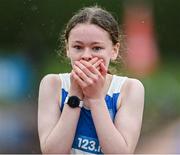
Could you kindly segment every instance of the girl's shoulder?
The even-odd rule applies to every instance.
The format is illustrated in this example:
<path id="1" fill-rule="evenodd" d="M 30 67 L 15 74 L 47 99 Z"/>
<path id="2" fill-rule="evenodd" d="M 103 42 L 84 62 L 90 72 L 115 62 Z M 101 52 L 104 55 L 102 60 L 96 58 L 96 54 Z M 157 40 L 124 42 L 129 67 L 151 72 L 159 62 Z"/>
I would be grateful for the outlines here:
<path id="1" fill-rule="evenodd" d="M 113 82 L 112 84 L 117 87 L 120 87 L 117 89 L 120 89 L 120 91 L 125 91 L 123 90 L 128 89 L 132 87 L 134 88 L 137 87 L 139 89 L 144 89 L 144 87 L 141 81 L 137 79 L 133 78 L 130 78 L 126 76 L 112 75 Z"/>
<path id="2" fill-rule="evenodd" d="M 59 75 L 60 74 L 48 74 L 46 75 L 42 78 L 40 85 L 41 84 L 45 84 L 43 85 L 49 84 L 54 85 L 62 81 L 60 80 Z"/>
<path id="3" fill-rule="evenodd" d="M 139 89 L 145 90 L 144 89 L 144 87 L 141 81 L 137 79 L 133 78 L 127 78 L 125 85 L 126 89 L 136 89 L 134 88 Z"/>
<path id="4" fill-rule="evenodd" d="M 48 92 L 50 93 L 54 93 L 61 88 L 61 83 L 62 83 L 60 78 L 59 75 L 60 74 L 48 74 L 46 75 L 42 78 L 42 79 L 40 83 L 39 91 L 44 92 L 44 91 L 48 93 Z"/>
<path id="5" fill-rule="evenodd" d="M 143 106 L 143 102 L 139 102 L 139 101 L 144 100 L 144 87 L 141 81 L 137 79 L 131 78 L 126 77 L 126 79 L 123 84 L 121 88 L 120 89 L 121 95 L 119 99 L 118 109 L 124 105 L 128 105 L 132 106 L 134 104 L 128 104 L 131 103 L 136 103 L 138 107 L 139 107 Z"/>
<path id="6" fill-rule="evenodd" d="M 62 73 L 58 74 L 48 74 L 43 77 L 40 84 L 40 89 L 41 87 L 46 88 L 48 88 L 48 90 L 58 91 L 59 92 L 61 88 L 62 88 L 68 91 L 70 86 L 70 73 Z"/>
<path id="7" fill-rule="evenodd" d="M 144 96 L 144 87 L 141 81 L 137 79 L 133 78 L 127 78 L 122 87 L 121 91 L 124 97 L 129 97 L 134 96 L 134 95 L 138 97 L 138 96 L 142 96 L 140 97 Z"/>
<path id="8" fill-rule="evenodd" d="M 49 75 L 45 75 L 42 79 L 40 83 L 39 92 L 38 104 L 42 107 L 52 107 L 53 104 L 56 108 L 59 102 L 59 91 L 61 87 L 61 81 L 58 74 L 47 74 Z M 51 103 L 56 103 L 54 104 Z"/>
<path id="9" fill-rule="evenodd" d="M 61 83 L 63 79 L 68 79 L 70 77 L 70 73 L 61 73 L 57 74 L 48 74 L 43 77 L 41 81 L 41 83 L 46 84 L 50 83 L 51 85 L 55 85 Z"/>

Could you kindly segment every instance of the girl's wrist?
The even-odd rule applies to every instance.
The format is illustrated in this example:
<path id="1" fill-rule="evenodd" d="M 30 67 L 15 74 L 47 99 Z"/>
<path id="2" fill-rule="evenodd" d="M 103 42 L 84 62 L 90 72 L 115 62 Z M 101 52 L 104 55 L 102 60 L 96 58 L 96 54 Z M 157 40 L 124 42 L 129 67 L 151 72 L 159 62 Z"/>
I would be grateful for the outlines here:
<path id="1" fill-rule="evenodd" d="M 99 97 L 101 98 L 84 98 L 84 100 L 89 106 L 91 110 L 94 106 L 97 106 L 104 105 L 105 99 L 104 97 Z"/>
<path id="2" fill-rule="evenodd" d="M 69 96 L 77 96 L 81 101 L 83 98 L 82 94 L 76 92 L 70 91 L 69 94 Z"/>

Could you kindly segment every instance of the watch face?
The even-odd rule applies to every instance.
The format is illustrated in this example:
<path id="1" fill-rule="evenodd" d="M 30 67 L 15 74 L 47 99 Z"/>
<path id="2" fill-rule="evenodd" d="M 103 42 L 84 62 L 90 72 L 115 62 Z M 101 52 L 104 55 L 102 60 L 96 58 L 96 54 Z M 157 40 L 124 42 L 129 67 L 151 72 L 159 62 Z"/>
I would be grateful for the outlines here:
<path id="1" fill-rule="evenodd" d="M 67 104 L 71 107 L 74 108 L 79 107 L 80 99 L 76 96 L 73 96 L 69 97 Z"/>

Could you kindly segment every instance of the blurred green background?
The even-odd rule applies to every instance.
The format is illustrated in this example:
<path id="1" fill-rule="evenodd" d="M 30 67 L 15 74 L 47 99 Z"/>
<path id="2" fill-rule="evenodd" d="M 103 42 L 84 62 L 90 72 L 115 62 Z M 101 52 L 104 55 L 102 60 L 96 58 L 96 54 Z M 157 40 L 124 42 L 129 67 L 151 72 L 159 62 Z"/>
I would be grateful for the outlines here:
<path id="1" fill-rule="evenodd" d="M 59 46 L 59 36 L 70 17 L 81 7 L 97 4 L 105 8 L 113 14 L 118 19 L 119 23 L 123 25 L 124 6 L 127 0 L 115 0 L 111 1 L 105 0 L 48 0 L 0 0 L 0 90 L 0 153 L 40 153 L 39 141 L 37 131 L 37 112 L 38 90 L 40 81 L 45 74 L 52 73 L 67 72 L 71 69 L 68 62 L 63 60 L 56 52 Z M 180 64 L 179 60 L 180 54 L 180 22 L 179 18 L 180 0 L 145 0 L 140 2 L 145 3 L 151 6 L 153 14 L 154 32 L 159 54 L 159 64 L 154 72 L 144 77 L 135 77 L 141 80 L 145 88 L 145 105 L 143 122 L 141 135 L 137 150 L 138 153 L 166 153 L 163 149 L 159 152 L 146 150 L 142 149 L 148 144 L 149 137 L 153 137 L 154 133 L 161 132 L 180 118 L 180 74 L 179 70 Z M 180 153 L 177 147 L 180 143 L 178 140 L 167 153 Z M 117 74 L 123 73 L 116 65 L 111 67 L 115 69 Z M 125 70 L 122 71 L 129 76 L 134 76 L 134 75 Z M 129 3 L 135 3 L 138 1 L 128 0 Z M 173 137 L 177 137 L 175 132 Z M 176 129 L 180 129 L 179 125 Z"/>

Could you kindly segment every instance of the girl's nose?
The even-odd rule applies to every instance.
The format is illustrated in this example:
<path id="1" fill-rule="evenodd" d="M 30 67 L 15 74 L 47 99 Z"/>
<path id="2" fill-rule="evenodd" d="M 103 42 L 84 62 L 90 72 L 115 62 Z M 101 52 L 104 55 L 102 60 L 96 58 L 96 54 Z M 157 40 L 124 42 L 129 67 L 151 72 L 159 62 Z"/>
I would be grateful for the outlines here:
<path id="1" fill-rule="evenodd" d="M 90 50 L 89 49 L 85 49 L 83 53 L 81 58 L 84 60 L 89 61 L 92 59 L 92 54 Z"/>

